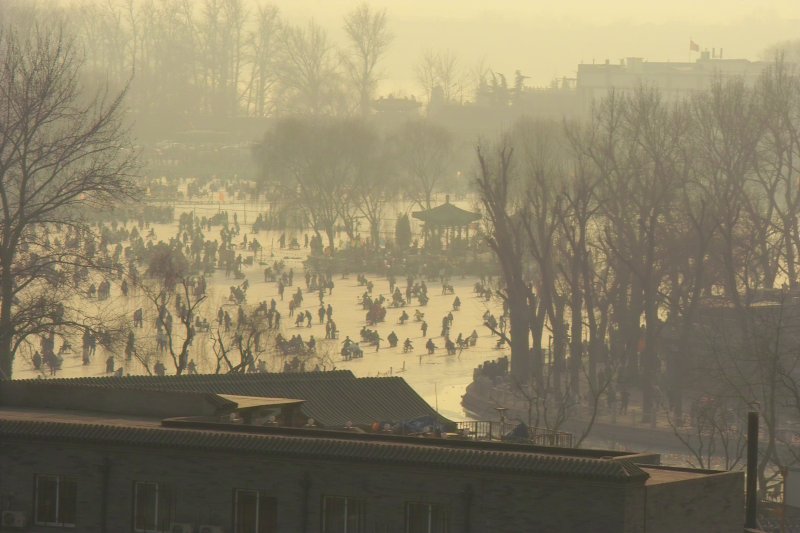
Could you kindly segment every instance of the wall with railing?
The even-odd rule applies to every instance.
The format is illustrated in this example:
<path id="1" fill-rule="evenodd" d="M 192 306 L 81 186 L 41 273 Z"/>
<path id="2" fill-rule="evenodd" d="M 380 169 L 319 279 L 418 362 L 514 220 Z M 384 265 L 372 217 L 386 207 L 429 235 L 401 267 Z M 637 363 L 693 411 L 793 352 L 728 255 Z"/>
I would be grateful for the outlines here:
<path id="1" fill-rule="evenodd" d="M 517 427 L 518 423 L 503 421 L 482 421 L 461 421 L 457 423 L 459 433 L 466 438 L 474 440 L 508 440 L 533 444 L 543 446 L 566 447 L 571 448 L 574 444 L 574 436 L 570 433 L 558 431 L 537 427 L 528 427 L 524 435 L 516 435 L 509 437 L 509 433 Z"/>

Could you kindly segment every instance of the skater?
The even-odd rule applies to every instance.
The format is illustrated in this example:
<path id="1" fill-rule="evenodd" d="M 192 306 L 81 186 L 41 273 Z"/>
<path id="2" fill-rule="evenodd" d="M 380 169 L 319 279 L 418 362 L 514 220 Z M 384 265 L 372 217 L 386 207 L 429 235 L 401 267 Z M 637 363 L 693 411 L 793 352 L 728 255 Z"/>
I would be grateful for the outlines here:
<path id="1" fill-rule="evenodd" d="M 393 330 L 387 337 L 387 339 L 391 348 L 395 348 L 396 347 L 398 342 L 398 338 L 395 332 Z"/>
<path id="2" fill-rule="evenodd" d="M 435 354 L 434 353 L 437 347 L 436 346 L 433 342 L 431 338 L 429 338 L 426 344 L 426 348 L 428 352 L 429 355 Z"/>

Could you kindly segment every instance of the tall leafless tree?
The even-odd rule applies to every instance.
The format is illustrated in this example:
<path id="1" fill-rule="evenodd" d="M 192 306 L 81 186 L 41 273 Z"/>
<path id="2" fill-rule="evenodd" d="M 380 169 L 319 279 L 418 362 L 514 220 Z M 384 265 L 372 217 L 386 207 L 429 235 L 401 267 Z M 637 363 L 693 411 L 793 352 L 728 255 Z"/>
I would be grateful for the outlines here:
<path id="1" fill-rule="evenodd" d="M 79 324 L 79 317 L 66 311 L 70 296 L 78 289 L 74 272 L 78 269 L 99 267 L 92 258 L 78 249 L 52 245 L 38 228 L 54 224 L 84 232 L 91 231 L 81 218 L 81 210 L 108 206 L 133 196 L 136 190 L 132 178 L 134 158 L 121 118 L 124 94 L 109 95 L 103 92 L 90 99 L 83 94 L 79 76 L 80 66 L 74 40 L 58 29 L 37 29 L 27 36 L 3 26 L 0 36 L 0 219 L 0 377 L 10 378 L 17 349 L 29 336 Z"/>
<path id="2" fill-rule="evenodd" d="M 250 31 L 246 39 L 246 49 L 250 73 L 245 92 L 245 106 L 249 113 L 258 116 L 268 116 L 274 111 L 272 89 L 277 82 L 276 75 L 276 63 L 278 40 L 278 33 L 280 29 L 280 21 L 277 9 L 273 6 L 259 6 L 256 16 L 255 28 Z"/>
<path id="3" fill-rule="evenodd" d="M 377 65 L 385 54 L 392 40 L 392 36 L 388 30 L 385 10 L 375 10 L 366 3 L 362 3 L 346 15 L 344 21 L 344 27 L 350 46 L 350 53 L 345 56 L 345 63 L 350 79 L 356 90 L 359 98 L 358 105 L 362 117 L 366 117 L 370 112 L 378 80 Z"/>
<path id="4" fill-rule="evenodd" d="M 453 136 L 446 128 L 425 120 L 405 122 L 396 132 L 392 141 L 397 151 L 396 157 L 399 169 L 403 175 L 407 194 L 423 209 L 431 209 L 435 192 L 440 188 L 451 165 L 453 157 Z"/>
<path id="5" fill-rule="evenodd" d="M 417 81 L 426 96 L 428 104 L 438 96 L 445 102 L 455 101 L 462 87 L 462 75 L 459 68 L 457 55 L 452 50 L 438 51 L 427 50 L 423 54 L 416 68 L 416 75 Z"/>
<path id="6" fill-rule="evenodd" d="M 285 26 L 281 32 L 281 51 L 279 63 L 279 80 L 278 93 L 281 104 L 288 113 L 316 115 L 331 115 L 340 113 L 345 107 L 344 96 L 341 83 L 340 59 L 325 30 L 311 19 L 305 27 L 297 26 Z"/>
<path id="7" fill-rule="evenodd" d="M 485 210 L 488 224 L 487 241 L 500 263 L 505 285 L 502 297 L 508 305 L 510 317 L 511 377 L 516 383 L 525 384 L 531 380 L 533 368 L 530 350 L 530 316 L 529 305 L 531 290 L 524 277 L 525 247 L 525 233 L 523 217 L 518 216 L 521 206 L 514 192 L 513 169 L 512 158 L 515 151 L 507 144 L 502 144 L 494 153 L 486 154 L 483 148 L 477 148 L 477 154 L 479 166 L 476 184 Z"/>

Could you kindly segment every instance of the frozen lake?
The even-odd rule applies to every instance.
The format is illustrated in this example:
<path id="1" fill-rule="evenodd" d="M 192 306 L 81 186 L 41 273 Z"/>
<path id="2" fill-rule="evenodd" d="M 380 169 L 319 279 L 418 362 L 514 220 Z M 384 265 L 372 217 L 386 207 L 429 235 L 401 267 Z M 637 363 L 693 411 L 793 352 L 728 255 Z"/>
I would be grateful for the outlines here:
<path id="1" fill-rule="evenodd" d="M 238 243 L 246 232 L 249 240 L 254 236 L 264 245 L 263 255 L 257 254 L 253 265 L 242 268 L 251 287 L 247 290 L 247 304 L 251 306 L 275 298 L 282 317 L 282 335 L 287 338 L 300 333 L 305 341 L 312 335 L 318 340 L 318 350 L 332 354 L 325 368 L 348 369 L 358 376 L 401 376 L 429 403 L 449 418 L 459 420 L 466 417 L 461 405 L 461 397 L 472 378 L 473 369 L 482 362 L 507 354 L 507 349 L 495 349 L 497 337 L 491 337 L 483 324 L 482 316 L 487 309 L 497 317 L 503 312 L 497 299 L 488 302 L 472 293 L 476 278 L 450 278 L 455 294 L 442 295 L 439 281 L 427 281 L 430 301 L 421 309 L 429 326 L 428 335 L 439 348 L 433 356 L 427 354 L 419 323 L 413 320 L 414 310 L 418 308 L 416 301 L 401 309 L 387 307 L 386 321 L 369 328 L 378 330 L 383 341 L 380 350 L 362 344 L 364 358 L 345 361 L 339 354 L 341 341 L 347 336 L 356 341 L 360 339 L 359 331 L 367 323 L 359 299 L 366 289 L 358 284 L 355 274 L 334 276 L 333 294 L 325 297 L 325 303 L 333 306 L 333 318 L 340 331 L 339 341 L 324 341 L 325 329 L 318 319 L 319 300 L 316 293 L 306 292 L 302 261 L 307 257 L 309 249 L 283 250 L 277 248 L 279 232 L 262 231 L 254 235 L 249 227 L 259 210 L 257 205 L 223 205 L 231 220 L 235 211 L 241 226 L 241 234 L 235 239 Z M 234 316 L 235 306 L 226 303 L 231 287 L 244 281 L 226 277 L 224 271 L 218 270 L 208 278 L 208 298 L 198 314 L 213 323 L 218 308 L 223 304 Z M 105 376 L 107 354 L 100 345 L 90 365 L 82 365 L 79 338 L 71 342 L 76 349 L 64 355 L 63 365 L 56 377 Z M 156 314 L 151 303 L 148 308 L 141 293 L 123 297 L 118 284 L 113 283 L 110 298 L 106 303 L 89 300 L 85 304 L 130 317 L 137 307 L 144 307 L 146 324 L 151 323 Z M 442 318 L 450 311 L 455 295 L 461 299 L 461 309 L 455 312 L 450 336 L 454 341 L 460 332 L 466 337 L 475 329 L 479 336 L 476 346 L 450 356 L 446 355 L 444 339 L 440 337 Z M 280 300 L 276 282 L 264 282 L 263 269 L 258 260 L 268 263 L 282 259 L 294 272 L 294 286 L 286 288 L 285 301 Z M 215 364 L 208 334 L 198 333 L 189 355 L 197 364 L 199 373 L 213 373 Z M 182 205 L 178 203 L 175 212 L 176 223 L 169 225 L 153 225 L 157 238 L 166 241 L 177 232 L 177 219 L 182 212 L 194 210 L 198 216 L 211 216 L 220 208 L 215 205 Z M 290 295 L 299 287 L 303 288 L 304 298 L 301 310 L 309 310 L 314 318 L 312 327 L 296 327 L 288 309 Z M 14 378 L 47 377 L 47 373 L 33 369 L 28 351 L 18 354 L 14 369 Z M 125 361 L 124 354 L 114 353 L 115 363 L 130 374 L 145 373 L 144 367 L 137 360 Z M 368 279 L 374 283 L 373 298 L 381 294 L 390 299 L 388 279 L 368 274 Z M 272 354 L 267 362 L 270 371 L 278 371 L 283 366 L 283 357 Z M 408 337 L 414 343 L 414 351 L 404 355 L 401 344 Z M 399 338 L 398 346 L 390 349 L 386 338 L 392 330 Z M 206 239 L 219 239 L 220 225 L 205 234 Z M 404 309 L 412 318 L 401 326 L 397 320 Z M 295 236 L 303 243 L 303 232 L 287 233 L 287 239 Z M 403 292 L 406 278 L 398 276 L 397 283 Z M 137 344 L 148 335 L 137 332 Z M 243 258 L 254 254 L 242 252 Z M 165 359 L 168 374 L 171 366 Z"/>

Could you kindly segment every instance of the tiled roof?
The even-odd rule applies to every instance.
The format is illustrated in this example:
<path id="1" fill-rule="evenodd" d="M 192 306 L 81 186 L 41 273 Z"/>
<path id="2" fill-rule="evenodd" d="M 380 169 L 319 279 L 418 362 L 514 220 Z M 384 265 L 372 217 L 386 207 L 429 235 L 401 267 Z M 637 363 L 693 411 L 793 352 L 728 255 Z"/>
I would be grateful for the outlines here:
<path id="1" fill-rule="evenodd" d="M 456 470 L 473 470 L 587 479 L 617 482 L 644 482 L 648 476 L 643 470 L 629 461 L 569 456 L 554 454 L 459 447 L 455 442 L 451 447 L 445 440 L 432 444 L 412 442 L 384 441 L 365 435 L 346 434 L 337 438 L 337 432 L 330 436 L 287 434 L 273 433 L 269 434 L 217 431 L 202 429 L 154 428 L 85 423 L 47 422 L 2 418 L 0 413 L 0 439 L 46 440 L 140 447 L 151 446 L 216 451 L 229 451 L 318 460 L 350 461 L 415 466 Z"/>
<path id="2" fill-rule="evenodd" d="M 452 226 L 456 227 L 461 226 L 466 226 L 475 221 L 481 218 L 480 213 L 476 213 L 464 210 L 448 202 L 427 210 L 412 212 L 413 217 L 433 226 L 448 227 Z"/>
<path id="3" fill-rule="evenodd" d="M 45 387 L 49 384 L 75 385 L 146 390 L 188 391 L 232 395 L 304 399 L 303 412 L 326 427 L 342 427 L 349 421 L 357 425 L 367 425 L 375 422 L 406 421 L 425 416 L 433 416 L 445 423 L 450 422 L 437 414 L 401 377 L 357 378 L 349 371 L 333 371 L 335 372 L 230 374 L 209 375 L 100 377 L 19 381 Z"/>
<path id="4" fill-rule="evenodd" d="M 241 382 L 254 381 L 264 381 L 275 382 L 302 379 L 307 381 L 318 380 L 349 379 L 353 380 L 358 379 L 350 370 L 336 370 L 325 372 L 284 373 L 254 373 L 242 374 L 238 373 L 218 374 L 184 374 L 179 376 L 171 375 L 162 376 L 150 375 L 126 375 L 122 377 L 110 376 L 102 376 L 67 378 L 61 378 L 18 380 L 17 381 L 60 383 L 69 383 L 92 384 L 100 386 L 109 386 L 112 382 L 115 386 L 132 387 L 136 384 L 148 384 L 160 382 L 171 383 L 177 380 L 189 383 L 205 381 L 212 378 L 234 380 Z"/>

